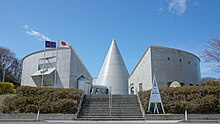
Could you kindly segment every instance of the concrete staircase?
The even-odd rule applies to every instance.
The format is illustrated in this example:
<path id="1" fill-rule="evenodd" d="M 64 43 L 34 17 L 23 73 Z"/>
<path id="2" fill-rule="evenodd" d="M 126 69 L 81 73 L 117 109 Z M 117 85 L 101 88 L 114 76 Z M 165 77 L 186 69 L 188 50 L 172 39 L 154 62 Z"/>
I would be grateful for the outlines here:
<path id="1" fill-rule="evenodd" d="M 110 114 L 109 101 L 109 95 L 85 95 L 83 101 L 78 117 L 79 120 L 143 120 L 142 112 L 141 111 L 137 96 L 135 95 L 112 95 L 112 103 L 111 112 Z"/>

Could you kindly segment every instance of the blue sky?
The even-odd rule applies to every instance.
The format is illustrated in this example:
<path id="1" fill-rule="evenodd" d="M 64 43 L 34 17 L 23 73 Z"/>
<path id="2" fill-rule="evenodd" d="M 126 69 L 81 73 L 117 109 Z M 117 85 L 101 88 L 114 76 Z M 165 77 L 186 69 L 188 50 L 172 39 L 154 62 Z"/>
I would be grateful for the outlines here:
<path id="1" fill-rule="evenodd" d="M 191 52 L 197 55 L 202 50 L 207 46 L 206 41 L 212 37 L 220 37 L 220 0 L 0 0 L 0 45 L 8 48 L 12 50 L 16 53 L 17 57 L 21 58 L 32 52 L 43 49 L 44 42 L 41 40 L 46 36 L 53 40 L 57 40 L 58 37 L 74 47 L 92 75 L 92 76 L 97 77 L 109 47 L 113 38 L 115 38 L 119 47 L 121 53 L 128 69 L 129 73 L 131 72 L 149 45 L 157 45 L 180 49 Z M 202 61 L 201 68 L 202 76 L 220 77 L 219 75 L 210 70 L 209 65 L 203 62 Z"/>

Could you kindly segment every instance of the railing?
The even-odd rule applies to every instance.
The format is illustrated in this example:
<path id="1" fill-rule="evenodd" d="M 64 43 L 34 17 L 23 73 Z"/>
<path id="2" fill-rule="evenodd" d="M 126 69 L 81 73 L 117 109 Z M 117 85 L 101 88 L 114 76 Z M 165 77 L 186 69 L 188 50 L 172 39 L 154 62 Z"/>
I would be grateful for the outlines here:
<path id="1" fill-rule="evenodd" d="M 80 99 L 80 103 L 78 104 L 76 116 L 74 117 L 78 118 L 78 115 L 81 108 L 84 96 L 84 91 L 82 91 L 82 94 Z"/>
<path id="2" fill-rule="evenodd" d="M 110 115 L 111 117 L 111 113 L 112 103 L 112 99 L 111 86 L 109 86 L 109 94 L 108 92 L 109 96 L 109 105 Z"/>
<path id="3" fill-rule="evenodd" d="M 139 93 L 137 91 L 136 96 L 137 94 L 139 104 L 141 109 L 142 115 L 143 118 L 146 119 L 145 116 L 145 112 L 142 106 L 142 104 L 140 100 Z"/>

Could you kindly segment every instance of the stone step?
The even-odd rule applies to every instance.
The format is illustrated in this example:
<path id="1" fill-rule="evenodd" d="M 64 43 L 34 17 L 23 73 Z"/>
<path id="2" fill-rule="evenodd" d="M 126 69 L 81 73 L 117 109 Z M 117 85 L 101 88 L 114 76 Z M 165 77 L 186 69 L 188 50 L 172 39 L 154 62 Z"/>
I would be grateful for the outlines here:
<path id="1" fill-rule="evenodd" d="M 87 112 L 81 113 L 78 115 L 101 115 L 99 116 L 109 115 L 110 113 L 110 111 L 105 111 L 107 112 L 98 113 L 100 112 Z M 129 114 L 130 116 L 134 115 L 132 116 L 136 115 L 141 116 L 142 114 L 140 112 L 136 113 L 138 112 L 134 113 L 122 112 L 111 112 L 112 115 L 124 115 L 128 116 Z"/>
<path id="2" fill-rule="evenodd" d="M 142 110 L 138 107 L 129 107 L 131 108 L 127 107 L 112 107 L 111 106 L 111 110 L 131 110 L 129 111 L 136 110 Z M 104 110 L 109 110 L 110 108 L 108 107 L 82 107 L 81 110 L 87 110 L 85 109 L 94 110 L 101 110 L 99 111 Z"/>
<path id="3" fill-rule="evenodd" d="M 127 105 L 125 106 L 134 105 L 139 105 L 139 103 L 112 103 L 112 105 Z M 81 105 L 98 105 L 96 106 L 101 105 L 109 105 L 109 103 L 100 103 L 94 102 L 96 103 L 84 103 Z"/>
<path id="4" fill-rule="evenodd" d="M 109 116 L 110 114 L 110 112 L 106 113 L 80 113 L 79 116 Z M 126 114 L 128 113 L 111 113 L 112 116 L 142 116 L 142 114 L 138 113 Z"/>
<path id="5" fill-rule="evenodd" d="M 129 112 L 137 111 L 141 111 L 141 109 L 139 108 L 111 108 L 112 111 L 131 111 Z M 81 111 L 86 111 L 84 110 L 93 111 L 109 111 L 110 108 L 109 107 L 101 108 L 91 108 L 87 107 L 89 108 L 81 108 Z"/>
<path id="6" fill-rule="evenodd" d="M 136 100 L 138 98 L 112 98 L 112 100 Z M 84 99 L 91 100 L 109 100 L 109 98 L 86 98 Z"/>
<path id="7" fill-rule="evenodd" d="M 143 117 L 141 118 L 79 118 L 76 120 L 85 121 L 143 121 L 144 120 Z"/>
<path id="8" fill-rule="evenodd" d="M 114 97 L 114 96 L 110 98 L 115 99 L 129 99 L 127 98 L 132 99 L 138 99 L 135 97 Z M 109 97 L 85 97 L 83 98 L 90 99 L 109 99 Z"/>
<path id="9" fill-rule="evenodd" d="M 142 111 L 139 110 L 135 112 L 133 112 L 131 113 L 128 109 L 127 111 L 123 111 L 111 110 L 111 112 L 113 113 L 117 113 L 130 114 L 130 113 L 133 114 L 137 114 L 135 113 L 140 114 L 142 114 L 140 112 Z M 94 111 L 86 110 L 82 110 L 81 113 L 96 113 L 94 114 L 99 113 L 109 113 L 110 111 L 110 110 L 104 111 Z"/>
<path id="10" fill-rule="evenodd" d="M 91 94 L 93 95 L 85 95 L 85 97 L 109 97 L 109 95 L 107 94 L 93 94 L 95 95 Z M 136 95 L 110 95 L 113 97 L 136 97 Z"/>
<path id="11" fill-rule="evenodd" d="M 140 108 L 111 108 L 112 111 L 135 111 L 142 110 Z M 103 108 L 91 108 L 87 107 L 89 108 L 83 108 L 80 110 L 92 110 L 103 111 L 111 109 L 109 107 Z"/>
<path id="12" fill-rule="evenodd" d="M 82 101 L 84 102 L 94 102 L 107 103 L 110 101 L 108 100 L 87 100 L 89 99 Z M 122 103 L 122 102 L 126 103 L 135 102 L 139 102 L 136 100 L 112 100 L 112 102 L 118 102 Z"/>
<path id="13" fill-rule="evenodd" d="M 112 102 L 111 115 L 113 116 L 110 116 L 109 99 L 109 95 L 85 95 L 83 101 L 81 109 L 79 113 L 79 119 L 86 120 L 130 120 L 128 119 L 135 120 L 143 120 L 142 114 L 138 100 L 137 96 L 135 95 L 112 95 Z"/>
<path id="14" fill-rule="evenodd" d="M 84 116 L 110 116 L 110 113 L 106 113 L 102 114 L 79 114 L 79 117 Z M 142 114 L 125 114 L 121 113 L 123 114 L 119 113 L 120 114 L 111 113 L 112 116 L 141 116 L 142 118 Z"/>
<path id="15" fill-rule="evenodd" d="M 122 104 L 126 105 L 133 104 L 140 104 L 137 102 L 112 102 L 112 104 Z M 89 101 L 91 102 L 84 102 L 81 104 L 109 104 L 109 102 L 93 102 Z"/>
<path id="16" fill-rule="evenodd" d="M 138 100 L 130 100 L 132 101 L 126 100 L 121 100 L 115 101 L 113 100 L 110 102 L 115 103 L 113 102 L 122 103 L 126 103 L 124 104 L 129 103 L 138 103 Z M 98 100 L 93 100 L 95 101 L 91 100 L 86 100 L 82 102 L 85 103 L 109 103 L 109 100 L 104 101 Z"/>
<path id="17" fill-rule="evenodd" d="M 101 105 L 103 104 L 82 104 L 88 107 L 109 107 L 109 104 Z M 135 107 L 140 104 L 125 105 L 121 104 L 113 104 L 110 106 L 115 107 L 128 107 L 126 108 L 131 107 Z"/>
<path id="18" fill-rule="evenodd" d="M 138 98 L 112 98 L 112 100 L 136 100 Z M 86 98 L 84 99 L 93 100 L 109 100 L 109 98 Z"/>
<path id="19" fill-rule="evenodd" d="M 103 111 L 104 112 L 96 111 L 81 111 L 80 115 L 81 114 L 101 114 L 108 113 L 106 114 L 110 113 L 110 112 L 110 111 Z M 134 112 L 130 113 L 129 111 L 125 112 L 121 111 L 112 111 L 111 112 L 111 113 L 118 114 L 124 114 L 128 115 L 126 114 L 133 115 L 131 114 L 135 115 L 138 114 L 142 115 L 142 112 L 141 114 L 138 110 L 138 112 Z"/>
<path id="20" fill-rule="evenodd" d="M 111 115 L 113 116 L 80 116 L 79 118 L 83 119 L 84 118 L 90 118 L 103 119 L 116 119 L 125 118 L 123 119 L 128 118 L 136 118 L 143 119 L 143 117 L 141 116 L 115 116 Z"/>

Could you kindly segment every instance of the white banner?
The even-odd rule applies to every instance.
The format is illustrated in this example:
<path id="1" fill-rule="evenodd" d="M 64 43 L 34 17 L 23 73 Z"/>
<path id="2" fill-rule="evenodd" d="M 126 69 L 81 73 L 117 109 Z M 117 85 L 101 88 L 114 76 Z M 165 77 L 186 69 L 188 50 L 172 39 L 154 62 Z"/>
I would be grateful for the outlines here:
<path id="1" fill-rule="evenodd" d="M 161 107 L 164 114 L 165 114 L 164 107 L 163 106 L 161 97 L 157 83 L 155 75 L 154 74 L 152 85 L 153 85 L 151 91 L 149 103 L 148 108 L 148 112 L 150 112 L 150 107 L 151 103 L 154 103 L 155 107 L 154 105 L 154 113 L 156 113 L 156 111 L 159 115 L 159 111 L 157 105 L 159 103 L 161 103 Z"/>

